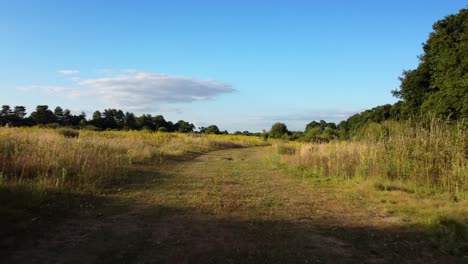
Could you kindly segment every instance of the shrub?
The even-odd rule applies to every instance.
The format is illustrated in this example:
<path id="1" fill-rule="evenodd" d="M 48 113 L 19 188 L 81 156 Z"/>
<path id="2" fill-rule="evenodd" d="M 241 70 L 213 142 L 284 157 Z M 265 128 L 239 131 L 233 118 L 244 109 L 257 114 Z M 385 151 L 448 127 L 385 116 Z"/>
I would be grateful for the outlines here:
<path id="1" fill-rule="evenodd" d="M 97 127 L 93 125 L 87 125 L 83 127 L 83 129 L 93 131 L 97 131 L 101 130 Z"/>
<path id="2" fill-rule="evenodd" d="M 67 128 L 61 128 L 63 129 L 59 129 L 58 132 L 59 134 L 67 138 L 78 138 L 79 136 L 79 132 L 75 130 Z"/>
<path id="3" fill-rule="evenodd" d="M 277 145 L 276 148 L 278 154 L 285 155 L 294 155 L 296 152 L 296 148 L 294 146 L 288 145 Z"/>
<path id="4" fill-rule="evenodd" d="M 158 132 L 168 132 L 168 129 L 165 127 L 159 127 L 158 130 Z"/>

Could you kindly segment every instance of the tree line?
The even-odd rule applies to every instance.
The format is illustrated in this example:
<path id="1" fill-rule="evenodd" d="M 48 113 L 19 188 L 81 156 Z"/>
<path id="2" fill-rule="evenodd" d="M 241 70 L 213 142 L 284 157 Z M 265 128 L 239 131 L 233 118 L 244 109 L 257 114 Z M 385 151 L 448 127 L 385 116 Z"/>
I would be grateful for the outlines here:
<path id="1" fill-rule="evenodd" d="M 6 125 L 19 127 L 24 126 L 33 126 L 37 125 L 49 127 L 61 127 L 61 126 L 94 130 L 143 130 L 167 132 L 176 132 L 185 133 L 194 132 L 195 126 L 191 123 L 187 121 L 181 120 L 175 123 L 168 121 L 161 115 L 153 116 L 149 114 L 145 114 L 138 116 L 130 112 L 124 112 L 119 109 L 106 109 L 103 111 L 95 111 L 90 119 L 87 119 L 85 112 L 78 115 L 73 115 L 69 109 L 64 109 L 58 106 L 52 111 L 47 105 L 38 105 L 35 110 L 27 117 L 26 107 L 22 106 L 16 106 L 12 108 L 8 105 L 3 105 L 0 114 L 0 126 Z M 227 134 L 227 131 L 220 131 L 216 124 L 211 126 L 198 128 L 201 133 L 220 134 Z"/>

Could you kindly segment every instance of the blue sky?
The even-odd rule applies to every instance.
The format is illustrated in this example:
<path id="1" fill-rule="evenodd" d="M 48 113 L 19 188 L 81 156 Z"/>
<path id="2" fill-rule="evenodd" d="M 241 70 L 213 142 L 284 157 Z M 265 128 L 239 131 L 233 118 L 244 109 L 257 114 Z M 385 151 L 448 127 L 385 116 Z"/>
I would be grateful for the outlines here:
<path id="1" fill-rule="evenodd" d="M 403 70 L 417 67 L 417 55 L 422 53 L 422 43 L 426 40 L 434 22 L 467 6 L 468 1 L 454 0 L 422 1 L 173 1 L 0 1 L 0 104 L 26 105 L 30 113 L 39 103 L 69 108 L 75 112 L 84 111 L 90 114 L 93 110 L 113 107 L 137 113 L 163 114 L 168 120 L 188 120 L 199 126 L 217 124 L 221 129 L 259 131 L 267 129 L 276 121 L 285 122 L 292 130 L 303 130 L 305 125 L 312 120 L 340 121 L 352 114 L 378 105 L 396 102 L 389 92 L 399 86 L 398 78 Z"/>

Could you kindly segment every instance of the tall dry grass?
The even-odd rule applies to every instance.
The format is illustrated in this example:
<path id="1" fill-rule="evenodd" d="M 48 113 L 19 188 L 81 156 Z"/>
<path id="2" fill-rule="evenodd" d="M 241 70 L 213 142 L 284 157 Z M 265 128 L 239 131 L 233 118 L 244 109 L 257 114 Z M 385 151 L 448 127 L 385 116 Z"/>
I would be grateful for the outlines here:
<path id="1" fill-rule="evenodd" d="M 139 131 L 107 131 L 103 132 L 87 131 L 80 131 L 79 137 L 66 137 L 59 131 L 53 129 L 31 128 L 0 128 L 0 184 L 15 184 L 28 183 L 49 187 L 80 190 L 81 189 L 93 189 L 103 187 L 126 178 L 131 164 L 152 161 L 163 161 L 166 155 L 180 155 L 190 151 L 201 152 L 230 147 L 262 144 L 261 139 L 252 137 L 240 136 L 218 136 L 187 134 L 163 133 L 155 133 Z"/>
<path id="2" fill-rule="evenodd" d="M 371 124 L 359 133 L 354 140 L 346 142 L 333 142 L 325 144 L 297 144 L 289 146 L 295 149 L 292 154 L 282 156 L 286 161 L 296 164 L 303 170 L 320 177 L 333 177 L 342 179 L 361 178 L 369 178 L 387 181 L 400 181 L 410 188 L 427 191 L 438 191 L 450 193 L 456 197 L 464 199 L 468 199 L 468 132 L 466 123 L 460 122 L 452 124 L 434 118 L 424 122 L 386 122 L 382 124 Z"/>

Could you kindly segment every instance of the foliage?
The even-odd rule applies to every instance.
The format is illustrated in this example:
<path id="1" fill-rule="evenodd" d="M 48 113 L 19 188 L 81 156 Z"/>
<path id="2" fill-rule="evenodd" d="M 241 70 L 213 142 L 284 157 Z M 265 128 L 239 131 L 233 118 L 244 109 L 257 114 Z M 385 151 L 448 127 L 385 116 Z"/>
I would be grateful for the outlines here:
<path id="1" fill-rule="evenodd" d="M 196 127 L 192 124 L 188 122 L 183 120 L 179 120 L 175 125 L 175 131 L 182 133 L 186 133 L 193 132 L 193 131 L 195 128 Z"/>
<path id="2" fill-rule="evenodd" d="M 295 146 L 286 144 L 276 144 L 275 147 L 277 153 L 283 155 L 294 155 L 296 153 L 297 149 Z"/>
<path id="3" fill-rule="evenodd" d="M 169 132 L 167 128 L 165 127 L 159 127 L 157 131 L 160 132 Z"/>
<path id="4" fill-rule="evenodd" d="M 433 25 L 433 31 L 424 45 L 424 53 L 420 58 L 420 64 L 415 70 L 405 71 L 401 79 L 401 85 L 399 90 L 393 91 L 394 95 L 402 99 L 405 103 L 404 107 L 407 114 L 414 114 L 420 111 L 425 112 L 431 112 L 440 117 L 448 117 L 455 120 L 468 117 L 468 9 L 462 9 L 459 13 L 448 16 Z"/>
<path id="5" fill-rule="evenodd" d="M 283 138 L 283 137 L 288 135 L 289 132 L 285 124 L 283 123 L 278 123 L 280 122 L 273 124 L 269 132 L 269 137 L 274 139 Z"/>
<path id="6" fill-rule="evenodd" d="M 36 107 L 36 111 L 32 112 L 31 115 L 32 120 L 37 124 L 43 124 L 54 123 L 56 120 L 56 118 L 54 114 L 51 110 L 49 110 L 47 105 L 39 105 Z"/>
<path id="7" fill-rule="evenodd" d="M 79 132 L 75 130 L 68 128 L 62 128 L 57 130 L 58 134 L 59 134 L 67 138 L 78 138 L 79 136 Z"/>
<path id="8" fill-rule="evenodd" d="M 204 131 L 204 133 L 211 134 L 220 134 L 220 132 L 219 128 L 215 125 L 211 125 L 207 127 Z"/>

